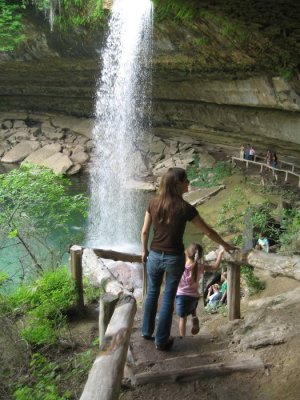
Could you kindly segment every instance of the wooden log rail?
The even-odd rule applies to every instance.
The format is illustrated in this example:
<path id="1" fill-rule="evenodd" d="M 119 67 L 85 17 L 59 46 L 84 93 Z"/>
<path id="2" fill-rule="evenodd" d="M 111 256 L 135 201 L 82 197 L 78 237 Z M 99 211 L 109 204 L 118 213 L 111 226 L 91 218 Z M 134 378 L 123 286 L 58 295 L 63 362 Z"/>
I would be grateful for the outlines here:
<path id="1" fill-rule="evenodd" d="M 93 364 L 82 394 L 79 400 L 116 400 L 118 399 L 126 361 L 127 357 L 130 337 L 136 311 L 137 307 L 135 297 L 113 276 L 103 262 L 99 269 L 100 277 L 100 283 L 106 292 L 100 299 L 99 330 L 100 348 L 100 352 Z M 70 249 L 71 261 L 71 269 L 72 275 L 75 281 L 78 294 L 78 305 L 81 309 L 84 305 L 83 296 L 82 271 L 82 257 L 84 249 L 79 246 L 72 246 Z M 85 249 L 90 252 L 95 256 L 119 261 L 132 262 L 141 262 L 141 255 L 123 253 L 110 250 L 94 249 Z"/>
<path id="2" fill-rule="evenodd" d="M 91 369 L 80 400 L 114 400 L 118 399 L 128 351 L 130 337 L 137 306 L 134 296 L 129 292 L 107 271 L 103 275 L 104 287 L 110 290 L 103 295 L 100 301 L 99 329 L 100 341 L 100 351 Z M 228 272 L 228 292 L 227 299 L 229 320 L 240 319 L 240 265 L 248 265 L 270 271 L 274 274 L 289 277 L 300 281 L 300 256 L 284 256 L 276 254 L 266 253 L 256 250 L 244 252 L 238 251 L 231 254 L 225 253 L 225 260 L 229 263 Z M 213 366 L 209 365 L 192 368 L 185 371 L 178 371 L 174 376 L 174 372 L 162 375 L 153 373 L 149 374 L 142 373 L 135 375 L 136 384 L 142 384 L 152 382 L 184 381 L 189 380 L 189 376 L 200 377 L 215 375 L 223 375 L 232 371 L 238 371 L 261 368 L 261 361 L 254 360 L 246 363 L 235 362 L 218 364 Z M 70 249 L 72 274 L 75 280 L 77 289 L 80 293 L 78 297 L 78 305 L 83 308 L 82 261 L 83 248 L 73 245 Z M 108 250 L 96 249 L 85 249 L 100 257 L 116 260 L 134 262 L 140 262 L 142 256 Z M 206 371 L 210 368 L 211 372 Z"/>
<path id="3" fill-rule="evenodd" d="M 294 169 L 292 171 L 283 169 L 275 168 L 268 164 L 250 160 L 245 159 L 237 157 L 231 157 L 233 165 L 234 163 L 235 165 L 235 161 L 239 161 L 247 163 L 246 164 L 246 168 L 250 167 L 249 166 L 249 162 L 250 164 L 259 165 L 260 167 L 260 173 L 262 173 L 264 167 L 272 170 L 272 173 L 276 180 L 278 180 L 278 176 L 277 176 L 276 172 L 281 172 L 285 173 L 285 181 L 286 183 L 288 179 L 288 175 L 292 175 L 298 177 L 299 180 L 298 187 L 300 187 L 300 175 L 294 172 L 293 173 Z"/>

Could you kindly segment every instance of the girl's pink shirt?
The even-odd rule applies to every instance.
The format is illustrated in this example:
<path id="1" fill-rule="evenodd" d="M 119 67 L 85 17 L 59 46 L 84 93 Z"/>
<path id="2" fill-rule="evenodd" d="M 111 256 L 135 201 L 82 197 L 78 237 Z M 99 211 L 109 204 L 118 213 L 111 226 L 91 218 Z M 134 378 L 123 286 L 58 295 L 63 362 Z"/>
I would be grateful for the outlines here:
<path id="1" fill-rule="evenodd" d="M 198 265 L 194 268 L 197 268 L 197 276 L 196 283 L 194 280 L 192 276 L 192 265 L 186 263 L 185 268 L 185 269 L 181 278 L 177 291 L 177 295 L 182 295 L 194 297 L 199 297 L 199 282 L 200 278 L 203 273 L 204 268 L 202 264 L 196 264 Z"/>

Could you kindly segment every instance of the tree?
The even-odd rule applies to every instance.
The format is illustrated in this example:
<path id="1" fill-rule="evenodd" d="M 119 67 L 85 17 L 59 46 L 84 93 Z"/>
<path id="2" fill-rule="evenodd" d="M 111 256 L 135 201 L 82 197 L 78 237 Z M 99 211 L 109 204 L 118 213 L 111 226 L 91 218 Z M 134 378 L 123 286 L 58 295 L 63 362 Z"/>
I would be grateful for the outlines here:
<path id="1" fill-rule="evenodd" d="M 0 177 L 0 254 L 10 248 L 14 249 L 15 259 L 19 261 L 23 268 L 23 275 L 27 274 L 29 270 L 41 273 L 45 269 L 50 267 L 55 268 L 61 263 L 62 256 L 71 240 L 76 241 L 75 235 L 71 232 L 70 223 L 76 219 L 81 219 L 87 215 L 87 198 L 83 195 L 72 195 L 68 192 L 68 188 L 71 184 L 70 180 L 60 175 L 56 175 L 48 169 L 36 166 L 24 165 Z"/>

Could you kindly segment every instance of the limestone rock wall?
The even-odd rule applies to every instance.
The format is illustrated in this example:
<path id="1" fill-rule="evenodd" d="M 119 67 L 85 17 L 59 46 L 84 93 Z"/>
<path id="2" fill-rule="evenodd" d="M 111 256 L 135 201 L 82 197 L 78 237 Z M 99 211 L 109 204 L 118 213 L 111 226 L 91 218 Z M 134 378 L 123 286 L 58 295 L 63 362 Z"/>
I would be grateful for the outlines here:
<path id="1" fill-rule="evenodd" d="M 263 22 L 251 26 L 252 32 L 239 43 L 234 36 L 224 35 L 215 20 L 202 20 L 190 27 L 180 26 L 176 23 L 156 24 L 154 32 L 153 76 L 153 127 L 164 134 L 179 136 L 184 134 L 198 137 L 209 142 L 228 144 L 239 146 L 250 141 L 263 148 L 274 144 L 287 153 L 300 151 L 300 76 L 296 74 L 292 80 L 286 80 L 276 73 L 276 68 L 269 68 L 283 52 L 280 41 L 272 45 L 270 36 L 264 35 Z M 0 111 L 7 112 L 14 111 L 62 113 L 80 117 L 92 117 L 94 113 L 94 100 L 97 79 L 101 69 L 100 51 L 103 40 L 103 32 L 92 37 L 84 31 L 79 34 L 50 34 L 45 25 L 33 18 L 28 25 L 31 31 L 30 40 L 16 54 L 0 55 Z M 292 34 L 296 36 L 297 30 L 294 25 Z M 287 37 L 283 43 L 290 43 Z M 255 26 L 260 28 L 255 31 Z"/>

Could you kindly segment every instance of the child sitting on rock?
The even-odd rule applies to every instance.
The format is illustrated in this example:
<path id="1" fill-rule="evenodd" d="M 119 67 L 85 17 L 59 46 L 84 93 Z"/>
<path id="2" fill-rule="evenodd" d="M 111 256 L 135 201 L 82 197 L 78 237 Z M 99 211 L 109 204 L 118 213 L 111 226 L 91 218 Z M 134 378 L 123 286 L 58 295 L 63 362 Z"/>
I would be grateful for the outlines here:
<path id="1" fill-rule="evenodd" d="M 198 304 L 199 294 L 199 281 L 201 276 L 205 270 L 215 271 L 219 266 L 225 250 L 222 248 L 218 255 L 216 262 L 210 265 L 203 262 L 203 249 L 201 245 L 194 243 L 189 246 L 185 251 L 186 260 L 185 269 L 178 287 L 176 298 L 176 314 L 180 317 L 179 324 L 179 333 L 181 338 L 185 336 L 186 330 L 187 316 L 191 314 L 192 316 L 192 325 L 191 334 L 196 335 L 199 331 L 199 320 L 196 314 L 196 309 Z"/>

